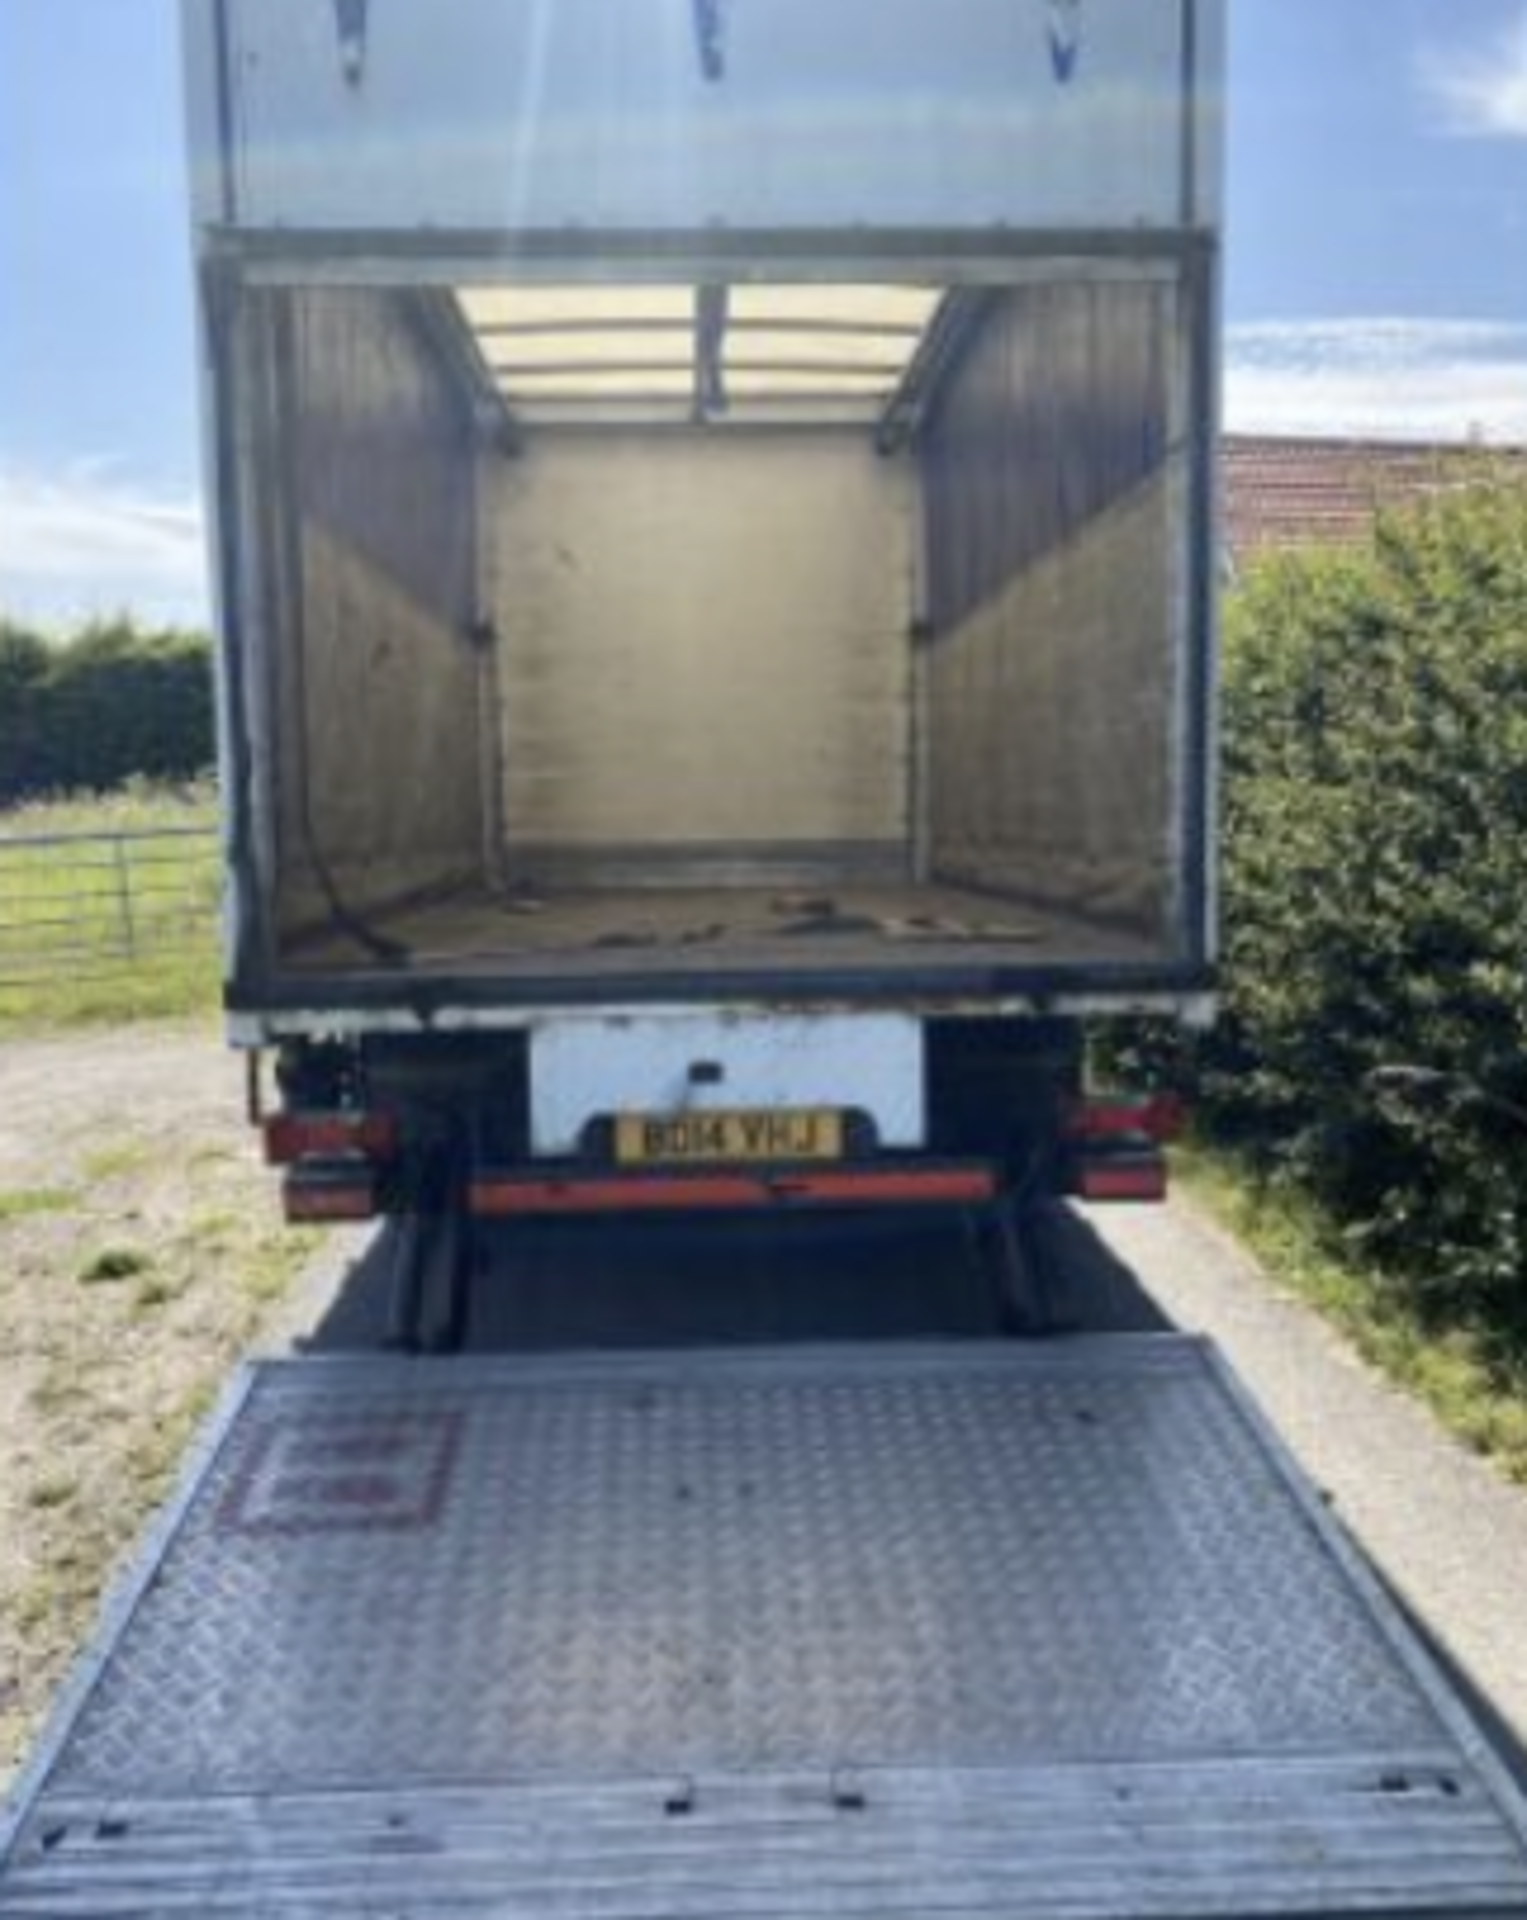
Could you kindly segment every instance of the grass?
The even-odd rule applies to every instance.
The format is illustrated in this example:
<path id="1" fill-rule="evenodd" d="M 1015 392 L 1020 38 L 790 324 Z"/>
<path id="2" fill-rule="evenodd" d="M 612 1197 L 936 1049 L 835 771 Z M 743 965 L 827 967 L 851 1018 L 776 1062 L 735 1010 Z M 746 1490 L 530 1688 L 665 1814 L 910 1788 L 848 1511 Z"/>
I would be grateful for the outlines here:
<path id="1" fill-rule="evenodd" d="M 75 1203 L 76 1196 L 71 1191 L 49 1188 L 26 1188 L 28 1189 L 0 1190 L 0 1223 L 68 1211 Z"/>
<path id="2" fill-rule="evenodd" d="M 282 1298 L 323 1240 L 317 1231 L 245 1226 L 246 1240 L 230 1257 L 228 1275 L 239 1300 L 227 1318 L 197 1335 L 194 1377 L 153 1414 L 138 1406 L 119 1420 L 108 1413 L 98 1379 L 81 1375 L 76 1354 L 57 1356 L 29 1397 L 39 1417 L 54 1423 L 57 1436 L 112 1432 L 110 1446 L 93 1439 L 77 1473 L 56 1469 L 35 1481 L 25 1492 L 26 1507 L 47 1530 L 36 1541 L 38 1564 L 9 1601 L 12 1626 L 25 1639 L 45 1643 L 45 1663 L 62 1673 L 89 1625 L 113 1563 L 133 1540 L 148 1513 L 165 1498 L 183 1468 L 187 1448 L 218 1397 L 226 1368 L 248 1345 L 268 1308 Z M 155 1280 L 146 1281 L 131 1305 L 136 1315 L 153 1306 L 171 1306 L 187 1292 L 183 1277 L 159 1291 Z M 193 1251 L 199 1238 L 194 1230 L 185 1236 L 184 1251 Z"/>
<path id="3" fill-rule="evenodd" d="M 80 1164 L 84 1179 L 91 1185 L 101 1184 L 140 1172 L 151 1162 L 152 1149 L 143 1141 L 131 1140 L 94 1149 L 85 1153 Z"/>
<path id="4" fill-rule="evenodd" d="M 162 1275 L 151 1275 L 138 1288 L 133 1299 L 134 1311 L 141 1314 L 169 1305 L 181 1297 L 189 1283 L 185 1278 L 177 1279 Z"/>
<path id="5" fill-rule="evenodd" d="M 218 994 L 217 925 L 219 862 L 215 838 L 217 799 L 210 786 L 168 787 L 136 782 L 112 794 L 67 797 L 0 813 L 0 1032 L 185 1016 L 212 1010 Z M 192 828 L 197 836 L 149 843 L 101 841 L 31 846 L 39 837 L 116 835 Z"/>
<path id="6" fill-rule="evenodd" d="M 34 1509 L 44 1511 L 56 1509 L 66 1506 L 73 1500 L 79 1491 L 78 1482 L 70 1475 L 58 1475 L 34 1483 L 29 1489 L 27 1495 L 28 1504 Z"/>
<path id="7" fill-rule="evenodd" d="M 1232 1156 L 1200 1144 L 1179 1153 L 1175 1168 L 1187 1192 L 1248 1249 L 1276 1282 L 1314 1307 L 1344 1333 L 1367 1362 L 1420 1399 L 1461 1442 L 1491 1461 L 1511 1479 L 1527 1486 L 1527 1362 L 1505 1353 L 1482 1331 L 1459 1326 L 1438 1332 L 1391 1277 L 1352 1258 L 1335 1226 L 1308 1197 L 1256 1174 Z"/>
<path id="8" fill-rule="evenodd" d="M 20 1550 L 0 1557 L 0 1789 L 30 1743 L 48 1695 L 77 1652 L 111 1574 L 177 1476 L 186 1448 L 231 1367 L 272 1324 L 271 1315 L 325 1237 L 282 1224 L 268 1173 L 249 1149 L 237 1107 L 168 1124 L 158 1114 L 136 1119 L 132 1077 L 175 1072 L 178 1056 L 203 1049 L 182 1027 L 166 1034 L 162 1065 L 131 1065 L 126 1083 L 92 1083 L 72 1092 L 61 1075 L 58 1106 L 70 1130 L 31 1185 L 20 1172 L 0 1195 L 0 1219 L 11 1216 L 0 1264 L 0 1342 L 10 1395 L 0 1395 L 0 1526 Z M 25 1263 L 9 1258 L 19 1243 Z"/>
<path id="9" fill-rule="evenodd" d="M 97 1285 L 118 1282 L 146 1273 L 153 1265 L 151 1257 L 140 1249 L 124 1246 L 110 1246 L 100 1250 L 89 1258 L 78 1271 L 77 1278 L 81 1285 Z"/>

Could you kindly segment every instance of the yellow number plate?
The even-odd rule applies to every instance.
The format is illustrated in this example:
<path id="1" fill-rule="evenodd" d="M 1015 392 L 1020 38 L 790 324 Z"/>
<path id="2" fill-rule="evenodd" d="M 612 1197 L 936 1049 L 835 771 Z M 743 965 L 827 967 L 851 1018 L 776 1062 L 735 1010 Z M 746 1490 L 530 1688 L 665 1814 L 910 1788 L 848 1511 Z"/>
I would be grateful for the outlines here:
<path id="1" fill-rule="evenodd" d="M 623 1165 L 688 1165 L 730 1163 L 787 1163 L 832 1161 L 843 1157 L 845 1146 L 843 1114 L 832 1110 L 711 1111 L 672 1115 L 621 1114 L 615 1121 L 615 1149 L 617 1162 Z"/>

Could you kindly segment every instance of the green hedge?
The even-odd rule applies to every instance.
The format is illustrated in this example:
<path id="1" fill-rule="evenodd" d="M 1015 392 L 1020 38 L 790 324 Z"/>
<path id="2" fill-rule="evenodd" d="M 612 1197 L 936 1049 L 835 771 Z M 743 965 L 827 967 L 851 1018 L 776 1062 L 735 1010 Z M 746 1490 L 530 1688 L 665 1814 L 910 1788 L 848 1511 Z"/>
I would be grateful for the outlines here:
<path id="1" fill-rule="evenodd" d="M 12 623 L 0 621 L 0 805 L 58 791 L 111 789 L 132 777 L 184 780 L 208 770 L 214 759 L 212 673 L 209 641 L 201 634 L 143 631 L 123 620 L 91 625 L 66 642 L 48 642 Z"/>
<path id="2" fill-rule="evenodd" d="M 1187 1074 L 1213 1135 L 1320 1200 L 1356 1252 L 1381 1264 L 1437 1324 L 1474 1324 L 1527 1343 L 1527 490 L 1488 481 L 1381 527 L 1372 551 L 1281 560 L 1261 567 L 1231 596 L 1225 679 L 1225 968 L 1219 1029 L 1189 1051 Z"/>

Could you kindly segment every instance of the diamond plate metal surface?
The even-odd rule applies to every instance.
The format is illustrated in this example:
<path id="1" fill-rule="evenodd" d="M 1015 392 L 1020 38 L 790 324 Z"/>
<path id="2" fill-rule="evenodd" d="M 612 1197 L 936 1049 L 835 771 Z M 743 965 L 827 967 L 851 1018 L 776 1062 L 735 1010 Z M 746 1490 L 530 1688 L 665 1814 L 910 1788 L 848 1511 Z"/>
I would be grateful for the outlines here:
<path id="1" fill-rule="evenodd" d="M 1437 1717 L 1197 1347 L 1162 1340 L 1040 1350 L 993 1348 L 694 1357 L 682 1360 L 297 1363 L 266 1368 L 65 1746 L 49 1791 L 157 1795 L 303 1790 L 776 1770 L 1164 1761 L 1396 1751 L 1436 1745 Z"/>

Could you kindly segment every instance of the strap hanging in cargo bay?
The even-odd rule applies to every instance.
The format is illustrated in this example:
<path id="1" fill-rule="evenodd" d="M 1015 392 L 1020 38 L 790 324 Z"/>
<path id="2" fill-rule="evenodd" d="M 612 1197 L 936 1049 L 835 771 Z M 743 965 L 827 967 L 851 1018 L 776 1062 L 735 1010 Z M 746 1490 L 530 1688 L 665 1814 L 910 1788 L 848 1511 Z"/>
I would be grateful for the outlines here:
<path id="1" fill-rule="evenodd" d="M 358 86 L 364 77 L 367 46 L 368 18 L 368 0 L 334 0 L 336 25 L 339 41 L 341 65 L 346 81 L 352 86 Z"/>
<path id="2" fill-rule="evenodd" d="M 705 80 L 719 82 L 726 78 L 728 14 L 731 0 L 693 0 L 696 40 L 701 70 Z"/>
<path id="3" fill-rule="evenodd" d="M 1083 29 L 1083 0 L 1050 0 L 1049 44 L 1055 79 L 1063 86 L 1069 85 L 1076 77 L 1082 53 Z"/>
<path id="4" fill-rule="evenodd" d="M 726 338 L 730 308 L 730 293 L 727 285 L 703 285 L 696 289 L 695 318 L 695 406 L 700 419 L 726 413 L 728 406 L 725 371 Z"/>

